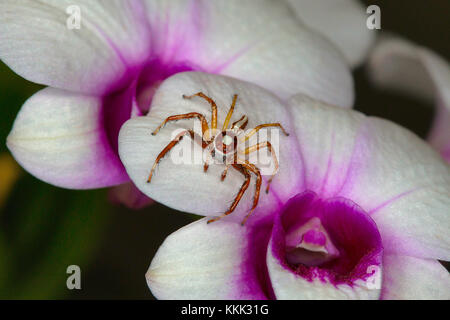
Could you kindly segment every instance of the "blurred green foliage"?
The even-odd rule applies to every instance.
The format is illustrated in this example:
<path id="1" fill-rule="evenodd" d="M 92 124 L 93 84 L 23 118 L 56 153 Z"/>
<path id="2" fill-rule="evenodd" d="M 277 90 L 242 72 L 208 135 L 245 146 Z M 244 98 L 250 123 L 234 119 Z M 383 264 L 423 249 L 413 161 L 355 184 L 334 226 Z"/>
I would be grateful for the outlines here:
<path id="1" fill-rule="evenodd" d="M 0 211 L 0 299 L 50 299 L 63 298 L 68 292 L 66 287 L 67 267 L 73 264 L 86 268 L 102 236 L 110 207 L 106 200 L 105 190 L 85 191 L 64 190 L 54 187 L 25 174 L 19 180 L 13 188 L 10 196 Z M 0 125 L 0 153 L 7 152 L 5 142 L 14 120 L 22 104 L 34 93 L 43 87 L 26 81 L 15 74 L 0 62 L 0 106 L 1 110 Z"/>

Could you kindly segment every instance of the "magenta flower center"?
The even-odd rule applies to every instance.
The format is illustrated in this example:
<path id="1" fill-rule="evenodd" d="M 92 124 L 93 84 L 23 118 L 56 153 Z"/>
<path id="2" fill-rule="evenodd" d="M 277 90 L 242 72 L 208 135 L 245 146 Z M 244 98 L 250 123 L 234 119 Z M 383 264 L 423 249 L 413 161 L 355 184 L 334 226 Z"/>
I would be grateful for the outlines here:
<path id="1" fill-rule="evenodd" d="M 296 196 L 289 200 L 280 213 L 273 230 L 273 254 L 287 270 L 311 281 L 317 278 L 323 281 L 327 281 L 337 284 L 344 283 L 352 285 L 358 279 L 365 279 L 371 276 L 371 266 L 381 266 L 382 247 L 380 235 L 374 222 L 362 209 L 350 200 L 341 198 L 321 199 L 313 192 L 306 192 Z"/>
<path id="2" fill-rule="evenodd" d="M 103 97 L 103 113 L 102 122 L 107 134 L 109 144 L 117 156 L 118 149 L 118 134 L 123 124 L 129 119 L 134 116 L 139 116 L 147 114 L 150 108 L 153 96 L 162 81 L 174 74 L 181 72 L 194 70 L 201 71 L 200 68 L 192 66 L 188 63 L 164 64 L 157 59 L 150 61 L 145 65 L 135 70 L 129 70 L 128 74 L 117 83 L 111 86 L 111 92 Z"/>

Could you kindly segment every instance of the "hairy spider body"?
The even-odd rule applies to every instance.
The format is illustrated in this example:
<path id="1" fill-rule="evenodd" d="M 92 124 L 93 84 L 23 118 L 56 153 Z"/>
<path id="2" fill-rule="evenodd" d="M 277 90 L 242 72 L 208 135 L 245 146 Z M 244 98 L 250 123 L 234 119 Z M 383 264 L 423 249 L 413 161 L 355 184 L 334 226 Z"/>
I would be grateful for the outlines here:
<path id="1" fill-rule="evenodd" d="M 165 119 L 151 134 L 156 135 L 167 122 L 185 119 L 197 119 L 201 122 L 202 130 L 202 136 L 200 140 L 194 138 L 199 136 L 192 129 L 188 129 L 181 132 L 172 140 L 166 146 L 156 158 L 149 175 L 147 182 L 151 182 L 154 171 L 161 159 L 187 135 L 193 140 L 201 141 L 202 149 L 206 151 L 209 156 L 216 159 L 220 158 L 226 166 L 221 176 L 221 181 L 225 180 L 229 167 L 232 167 L 244 176 L 244 181 L 232 203 L 228 210 L 220 216 L 206 221 L 209 223 L 219 220 L 233 212 L 248 188 L 251 180 L 251 172 L 256 176 L 255 190 L 252 207 L 241 223 L 243 226 L 258 204 L 262 180 L 260 169 L 254 164 L 240 157 L 239 154 L 246 156 L 261 149 L 266 148 L 271 154 L 275 168 L 273 173 L 267 183 L 266 192 L 268 194 L 270 185 L 278 169 L 278 161 L 274 150 L 270 142 L 267 141 L 250 146 L 243 151 L 239 151 L 237 147 L 239 142 L 245 142 L 261 129 L 267 127 L 279 127 L 285 135 L 289 135 L 280 123 L 270 123 L 258 125 L 249 132 L 239 139 L 238 134 L 245 129 L 248 123 L 248 117 L 245 115 L 238 120 L 234 122 L 229 126 L 234 110 L 238 94 L 234 94 L 232 103 L 226 117 L 221 131 L 217 130 L 217 106 L 214 100 L 200 92 L 189 96 L 183 95 L 183 99 L 191 99 L 196 96 L 205 100 L 210 104 L 212 113 L 211 118 L 210 127 L 204 115 L 196 112 L 170 116 Z M 209 165 L 207 158 L 204 163 L 204 172 L 207 172 Z"/>

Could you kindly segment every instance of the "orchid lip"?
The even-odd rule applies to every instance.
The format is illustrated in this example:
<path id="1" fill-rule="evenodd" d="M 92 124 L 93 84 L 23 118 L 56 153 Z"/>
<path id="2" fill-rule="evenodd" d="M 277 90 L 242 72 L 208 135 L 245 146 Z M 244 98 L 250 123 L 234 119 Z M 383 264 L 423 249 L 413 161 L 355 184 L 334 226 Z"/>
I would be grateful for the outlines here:
<path id="1" fill-rule="evenodd" d="M 323 199 L 313 192 L 307 191 L 291 198 L 280 212 L 280 216 L 276 219 L 272 236 L 274 240 L 273 253 L 280 263 L 286 270 L 311 281 L 317 278 L 337 285 L 343 283 L 351 285 L 358 280 L 365 280 L 372 274 L 366 270 L 371 266 L 380 266 L 383 249 L 380 236 L 376 225 L 364 211 L 350 200 L 341 198 Z"/>
<path id="2" fill-rule="evenodd" d="M 339 257 L 339 252 L 331 240 L 329 235 L 322 225 L 320 219 L 316 217 L 314 217 L 300 227 L 289 231 L 286 237 L 286 258 L 289 263 L 294 264 L 303 264 L 309 266 L 317 266 Z"/>

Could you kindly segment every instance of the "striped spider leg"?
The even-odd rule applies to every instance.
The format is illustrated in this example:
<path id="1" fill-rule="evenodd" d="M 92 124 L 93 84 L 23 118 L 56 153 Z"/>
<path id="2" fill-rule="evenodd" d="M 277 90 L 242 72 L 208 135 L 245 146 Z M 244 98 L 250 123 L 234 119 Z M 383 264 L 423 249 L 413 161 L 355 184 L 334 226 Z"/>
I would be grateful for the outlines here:
<path id="1" fill-rule="evenodd" d="M 185 119 L 192 119 L 196 118 L 200 120 L 202 128 L 202 132 L 201 143 L 202 149 L 207 148 L 211 144 L 213 137 L 210 136 L 210 129 L 207 121 L 204 115 L 196 112 L 189 113 L 170 116 L 165 119 L 152 133 L 152 135 L 156 135 L 168 122 L 180 120 Z M 157 157 L 153 165 L 148 178 L 147 183 L 150 183 L 154 172 L 158 164 L 165 155 L 182 140 L 185 135 L 189 134 L 192 140 L 196 141 L 195 137 L 198 136 L 192 129 L 183 131 L 176 136 L 160 153 Z M 198 93 L 191 96 L 182 95 L 184 99 L 190 99 L 195 96 L 201 97 L 208 101 L 211 105 L 212 112 L 211 121 L 211 128 L 213 133 L 217 127 L 217 107 L 214 101 L 210 98 L 205 95 L 201 92 Z M 209 165 L 205 162 L 204 172 L 206 171 Z"/>

